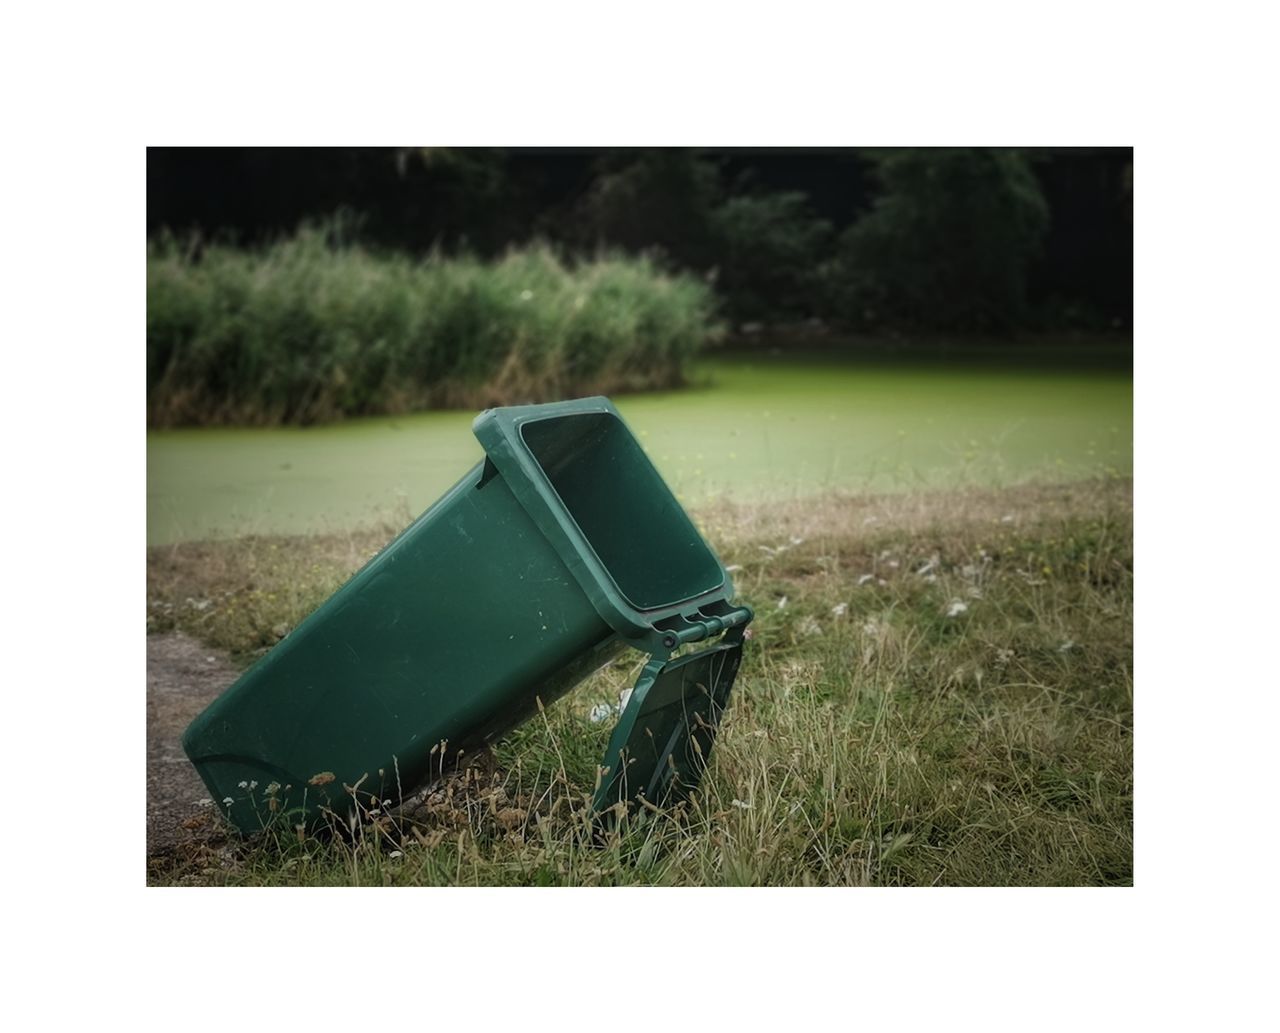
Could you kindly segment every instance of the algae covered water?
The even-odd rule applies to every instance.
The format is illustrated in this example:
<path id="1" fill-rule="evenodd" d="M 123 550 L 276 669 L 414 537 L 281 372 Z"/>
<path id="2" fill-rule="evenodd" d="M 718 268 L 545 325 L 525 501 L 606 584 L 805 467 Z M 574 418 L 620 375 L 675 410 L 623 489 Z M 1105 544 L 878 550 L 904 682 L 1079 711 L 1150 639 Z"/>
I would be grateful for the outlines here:
<path id="1" fill-rule="evenodd" d="M 740 500 L 789 498 L 829 490 L 877 492 L 1131 474 L 1132 470 L 1132 379 L 1130 373 L 876 364 L 765 356 L 721 358 L 698 364 L 695 387 L 673 392 L 616 397 L 615 402 L 659 469 L 685 503 L 694 506 L 724 494 Z M 405 522 L 422 511 L 484 455 L 470 430 L 473 412 L 435 412 L 372 418 L 313 428 L 199 429 L 149 432 L 147 440 L 148 544 L 255 533 L 301 534 L 335 532 L 387 519 Z"/>

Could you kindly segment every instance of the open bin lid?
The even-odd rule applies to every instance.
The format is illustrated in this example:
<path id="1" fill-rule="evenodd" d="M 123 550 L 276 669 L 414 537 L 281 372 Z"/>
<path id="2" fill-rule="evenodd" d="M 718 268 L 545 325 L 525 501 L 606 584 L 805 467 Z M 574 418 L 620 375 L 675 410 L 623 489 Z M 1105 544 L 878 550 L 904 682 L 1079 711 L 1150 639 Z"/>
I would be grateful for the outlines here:
<path id="1" fill-rule="evenodd" d="M 653 660 L 644 668 L 617 723 L 601 766 L 599 782 L 592 809 L 599 813 L 622 801 L 635 801 L 641 798 L 655 804 L 669 803 L 687 796 L 698 784 L 708 761 L 715 734 L 741 661 L 742 643 L 740 634 L 708 648 L 667 661 Z"/>

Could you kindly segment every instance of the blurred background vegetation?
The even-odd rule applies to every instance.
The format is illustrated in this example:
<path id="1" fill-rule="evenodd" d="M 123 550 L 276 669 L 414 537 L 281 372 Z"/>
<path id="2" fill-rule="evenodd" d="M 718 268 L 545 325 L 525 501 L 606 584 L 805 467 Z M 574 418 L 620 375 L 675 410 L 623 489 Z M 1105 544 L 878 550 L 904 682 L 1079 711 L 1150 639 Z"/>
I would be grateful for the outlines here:
<path id="1" fill-rule="evenodd" d="M 585 149 L 231 149 L 153 149 L 148 152 L 148 420 L 153 425 L 319 422 L 349 415 L 522 402 L 680 385 L 695 354 L 715 342 L 792 349 L 891 349 L 897 357 L 996 353 L 1019 362 L 1081 354 L 1127 365 L 1132 317 L 1132 150 L 1124 149 L 589 150 Z"/>

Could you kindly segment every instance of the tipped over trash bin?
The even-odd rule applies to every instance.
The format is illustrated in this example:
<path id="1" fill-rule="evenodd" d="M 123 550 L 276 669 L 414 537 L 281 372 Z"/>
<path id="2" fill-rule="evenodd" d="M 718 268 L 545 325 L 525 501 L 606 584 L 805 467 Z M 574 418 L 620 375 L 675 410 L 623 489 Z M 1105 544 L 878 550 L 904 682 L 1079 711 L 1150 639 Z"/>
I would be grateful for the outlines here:
<path id="1" fill-rule="evenodd" d="M 203 712 L 184 734 L 184 748 L 224 813 L 241 831 L 252 832 L 287 814 L 291 822 L 315 823 L 327 811 L 346 816 L 357 799 L 396 802 L 530 717 L 630 646 L 651 655 L 620 715 L 603 762 L 593 803 L 597 812 L 639 798 L 661 804 L 696 787 L 738 668 L 751 608 L 735 603 L 728 574 L 608 400 L 600 397 L 560 403 L 490 409 L 473 423 L 487 457 Z"/>

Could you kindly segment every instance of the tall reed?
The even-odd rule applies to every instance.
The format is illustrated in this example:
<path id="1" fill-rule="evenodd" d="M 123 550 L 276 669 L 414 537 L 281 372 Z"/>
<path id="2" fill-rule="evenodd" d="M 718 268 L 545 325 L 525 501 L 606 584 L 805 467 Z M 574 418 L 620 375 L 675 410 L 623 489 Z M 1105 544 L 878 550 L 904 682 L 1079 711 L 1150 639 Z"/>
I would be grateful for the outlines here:
<path id="1" fill-rule="evenodd" d="M 150 425 L 313 423 L 347 416 L 443 407 L 478 407 L 677 386 L 683 381 L 688 360 L 717 335 L 712 290 L 697 279 L 666 274 L 648 259 L 605 255 L 572 263 L 544 245 L 511 251 L 498 260 L 375 254 L 356 246 L 333 247 L 322 228 L 310 228 L 260 251 L 159 240 L 148 243 L 147 348 L 148 418 Z"/>

